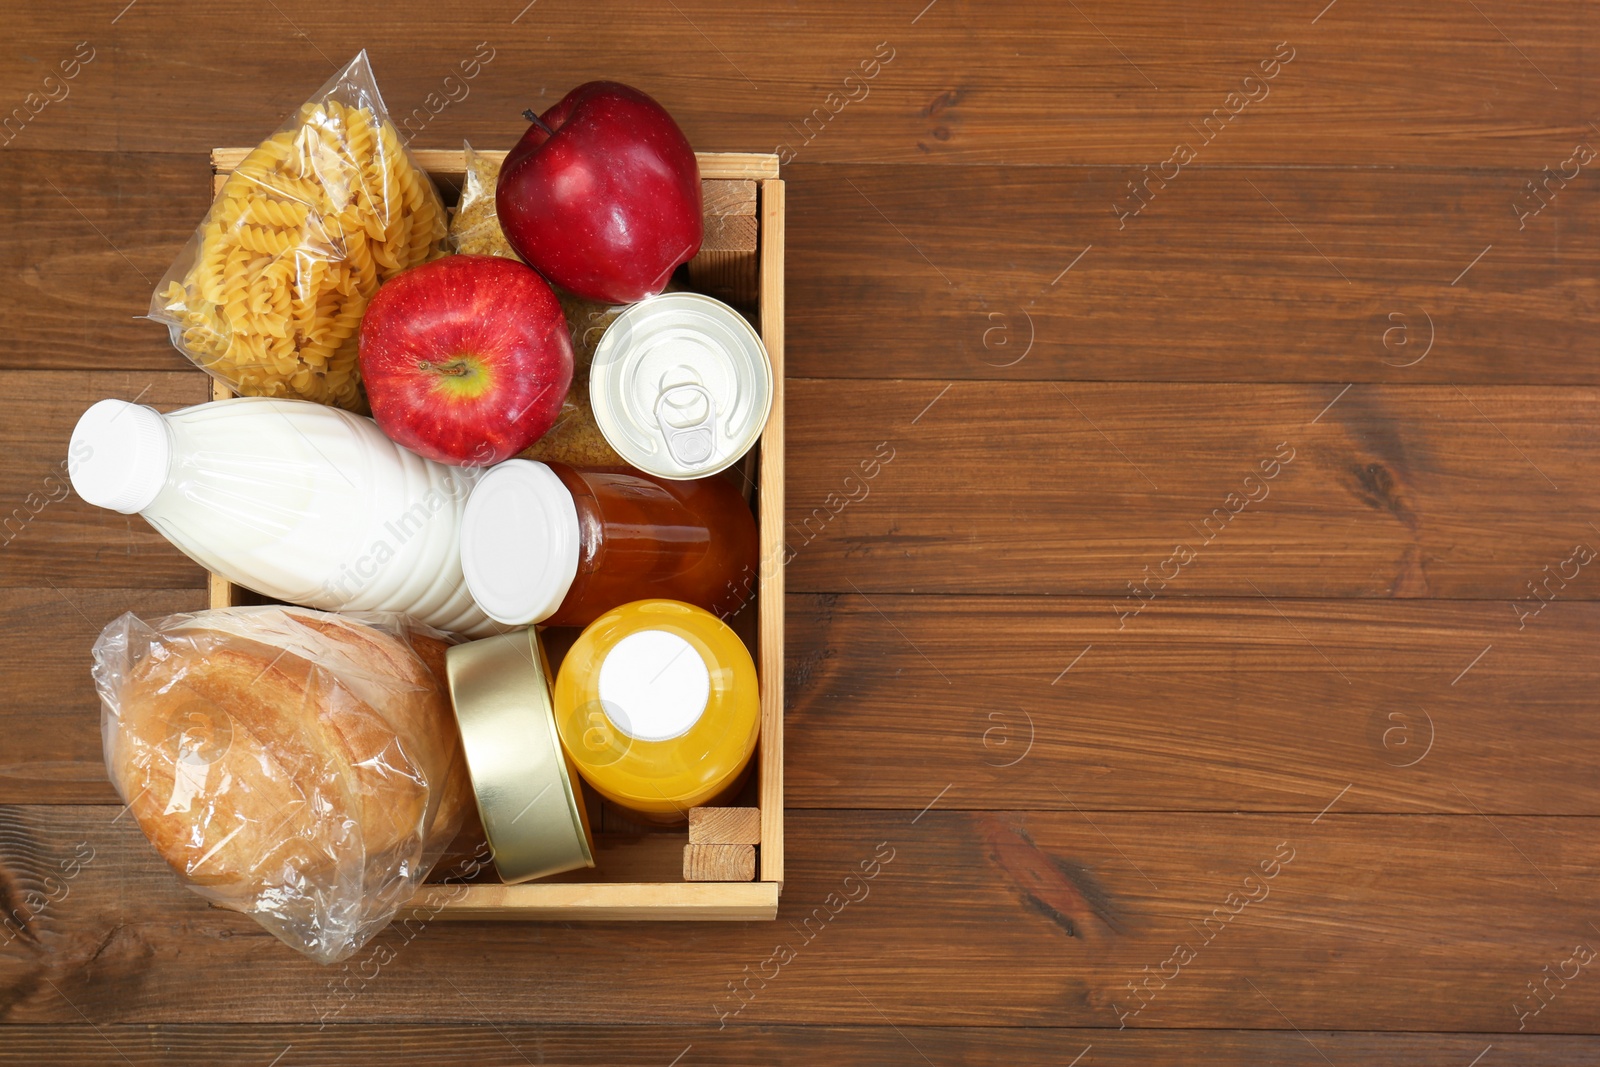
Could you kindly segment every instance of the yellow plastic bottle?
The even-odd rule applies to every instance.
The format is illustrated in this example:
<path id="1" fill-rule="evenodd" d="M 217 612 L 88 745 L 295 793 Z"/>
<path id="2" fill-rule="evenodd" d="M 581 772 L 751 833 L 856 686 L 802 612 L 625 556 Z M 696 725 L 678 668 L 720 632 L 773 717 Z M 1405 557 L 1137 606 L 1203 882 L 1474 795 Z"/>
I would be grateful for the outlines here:
<path id="1" fill-rule="evenodd" d="M 562 662 L 555 688 L 554 705 L 559 735 L 582 778 L 605 798 L 652 821 L 669 823 L 686 821 L 688 809 L 714 800 L 737 785 L 754 752 L 759 732 L 758 677 L 751 656 L 739 637 L 714 615 L 698 607 L 672 600 L 641 600 L 604 613 L 584 630 Z"/>

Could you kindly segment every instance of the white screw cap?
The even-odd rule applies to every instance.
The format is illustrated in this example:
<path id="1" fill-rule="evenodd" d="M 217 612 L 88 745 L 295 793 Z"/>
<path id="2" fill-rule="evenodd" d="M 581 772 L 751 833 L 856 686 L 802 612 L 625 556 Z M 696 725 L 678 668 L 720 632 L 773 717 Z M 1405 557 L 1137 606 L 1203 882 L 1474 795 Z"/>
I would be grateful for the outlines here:
<path id="1" fill-rule="evenodd" d="M 539 462 L 513 458 L 491 468 L 474 485 L 463 512 L 460 542 L 460 557 L 465 581 L 478 607 L 494 621 L 517 627 L 539 622 L 557 612 L 576 575 L 580 552 L 579 522 L 573 497 L 551 469 Z"/>
<path id="2" fill-rule="evenodd" d="M 75 492 L 89 504 L 127 514 L 139 513 L 151 504 L 167 481 L 171 458 L 171 440 L 163 416 L 152 408 L 115 399 L 105 399 L 94 404 L 79 419 L 69 445 L 68 470 Z"/>

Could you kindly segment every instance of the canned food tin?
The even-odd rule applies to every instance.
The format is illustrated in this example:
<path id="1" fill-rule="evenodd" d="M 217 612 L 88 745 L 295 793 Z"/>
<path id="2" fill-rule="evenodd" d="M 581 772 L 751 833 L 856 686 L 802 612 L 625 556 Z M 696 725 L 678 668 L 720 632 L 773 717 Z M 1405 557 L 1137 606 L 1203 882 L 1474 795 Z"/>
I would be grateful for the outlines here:
<path id="1" fill-rule="evenodd" d="M 575 773 L 561 744 L 551 704 L 549 666 L 535 630 L 530 628 L 455 646 L 447 650 L 446 672 L 480 816 L 498 873 L 506 883 L 515 883 L 594 865 L 592 838 Z"/>
<path id="2" fill-rule="evenodd" d="M 606 330 L 596 350 L 590 381 L 590 398 L 596 421 L 607 442 L 626 462 L 645 472 L 669 479 L 694 479 L 717 473 L 740 459 L 754 444 L 765 426 L 773 398 L 772 370 L 760 335 L 736 310 L 721 302 L 698 293 L 668 293 L 629 306 Z"/>

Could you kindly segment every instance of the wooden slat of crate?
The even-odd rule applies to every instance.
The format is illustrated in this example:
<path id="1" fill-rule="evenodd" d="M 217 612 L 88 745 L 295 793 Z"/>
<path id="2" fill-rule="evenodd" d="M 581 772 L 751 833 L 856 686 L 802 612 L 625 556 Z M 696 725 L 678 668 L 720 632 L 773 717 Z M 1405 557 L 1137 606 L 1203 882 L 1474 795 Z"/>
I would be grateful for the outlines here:
<path id="1" fill-rule="evenodd" d="M 709 844 L 689 843 L 682 848 L 682 874 L 685 882 L 714 882 L 741 883 L 754 881 L 756 869 L 755 847 L 748 844 Z"/>
<path id="2" fill-rule="evenodd" d="M 750 252 L 707 251 L 703 250 L 688 265 L 690 277 L 693 288 L 731 304 L 747 307 L 758 301 L 760 269 L 759 256 Z"/>
<path id="3" fill-rule="evenodd" d="M 409 906 L 434 913 L 442 920 L 563 921 L 690 921 L 769 920 L 775 918 L 780 887 L 770 881 L 736 883 L 555 883 L 533 882 L 517 885 L 478 885 L 464 886 L 424 885 Z"/>
<path id="4" fill-rule="evenodd" d="M 688 835 L 690 844 L 743 844 L 754 845 L 760 843 L 760 812 L 758 808 L 738 807 L 696 807 L 689 810 Z"/>
<path id="5" fill-rule="evenodd" d="M 739 252 L 754 253 L 757 248 L 757 222 L 753 216 L 728 215 L 718 215 L 707 212 L 704 221 L 704 235 L 701 252 Z"/>
<path id="6" fill-rule="evenodd" d="M 754 180 L 711 178 L 702 177 L 703 212 L 708 216 L 755 216 L 757 212 L 757 184 Z"/>
<path id="7" fill-rule="evenodd" d="M 761 438 L 759 484 L 760 545 L 758 670 L 761 680 L 761 739 L 758 757 L 761 815 L 760 882 L 781 885 L 784 879 L 783 780 L 784 574 L 786 546 L 784 528 L 785 385 L 784 340 L 784 245 L 785 183 L 774 178 L 761 183 L 760 330 L 771 361 L 774 393 L 770 416 Z"/>

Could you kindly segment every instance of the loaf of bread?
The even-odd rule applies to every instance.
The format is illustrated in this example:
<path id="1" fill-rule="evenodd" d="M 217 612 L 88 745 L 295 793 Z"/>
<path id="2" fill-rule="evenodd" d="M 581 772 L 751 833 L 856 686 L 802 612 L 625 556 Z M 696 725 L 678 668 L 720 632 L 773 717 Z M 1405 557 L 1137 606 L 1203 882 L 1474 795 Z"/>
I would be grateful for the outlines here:
<path id="1" fill-rule="evenodd" d="M 365 621 L 300 608 L 252 606 L 175 616 L 148 625 L 128 614 L 110 625 L 95 646 L 95 677 L 105 706 L 104 741 L 109 775 L 158 853 L 204 897 L 252 915 L 281 939 L 325 963 L 345 957 L 383 927 L 411 894 L 454 834 L 471 800 L 456 727 L 442 680 L 445 640 L 396 619 Z"/>

